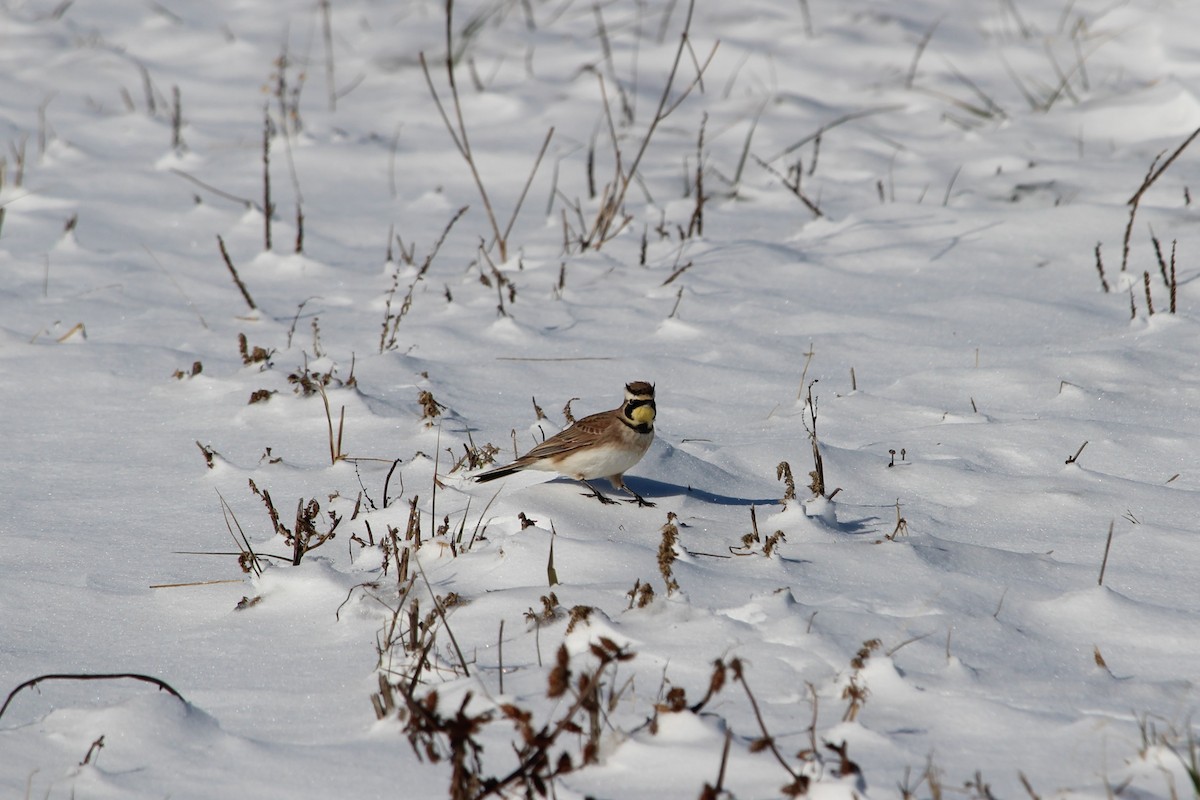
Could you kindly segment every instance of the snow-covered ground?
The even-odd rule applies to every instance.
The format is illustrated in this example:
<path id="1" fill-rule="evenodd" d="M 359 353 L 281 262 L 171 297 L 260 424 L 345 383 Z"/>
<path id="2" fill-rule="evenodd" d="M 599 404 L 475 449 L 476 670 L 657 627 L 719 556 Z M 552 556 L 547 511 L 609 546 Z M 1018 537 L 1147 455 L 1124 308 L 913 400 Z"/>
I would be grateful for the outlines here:
<path id="1" fill-rule="evenodd" d="M 528 711 L 533 728 L 573 720 L 546 748 L 576 768 L 552 780 L 553 796 L 639 798 L 807 794 L 835 797 L 1195 796 L 1200 630 L 1200 329 L 1196 326 L 1200 143 L 1173 154 L 1200 125 L 1200 6 L 1183 0 L 698 2 L 688 27 L 686 1 L 460 0 L 453 8 L 451 49 L 466 141 L 447 132 L 420 58 L 452 126 L 459 123 L 446 72 L 446 5 L 431 1 L 93 3 L 33 0 L 0 5 L 0 348 L 4 513 L 0 517 L 0 690 L 46 674 L 140 674 L 165 682 L 187 702 L 138 679 L 48 680 L 14 695 L 0 718 L 0 795 L 37 798 L 441 797 L 453 786 L 450 728 L 458 710 L 477 721 L 461 769 L 503 779 L 524 742 L 512 718 Z M 626 481 L 657 507 L 602 506 L 570 481 L 532 473 L 476 485 L 465 457 L 495 449 L 501 463 L 584 414 L 614 407 L 632 379 L 657 384 L 657 441 Z M 312 528 L 337 534 L 294 566 L 254 482 L 293 530 L 296 503 L 317 502 Z M 598 711 L 572 714 L 584 676 L 598 676 Z M 611 228 L 600 226 L 603 192 L 624 191 Z M 812 492 L 814 415 L 826 497 Z M 270 223 L 264 217 L 264 122 L 269 120 Z M 563 642 L 573 682 L 551 691 Z M 433 716 L 372 705 L 428 700 Z M 247 545 L 260 555 L 261 573 L 238 568 Z M 459 146 L 469 148 L 496 225 Z M 703 699 L 720 661 L 726 684 Z M 421 545 L 405 536 L 415 506 Z M 797 497 L 777 475 L 789 463 Z"/>

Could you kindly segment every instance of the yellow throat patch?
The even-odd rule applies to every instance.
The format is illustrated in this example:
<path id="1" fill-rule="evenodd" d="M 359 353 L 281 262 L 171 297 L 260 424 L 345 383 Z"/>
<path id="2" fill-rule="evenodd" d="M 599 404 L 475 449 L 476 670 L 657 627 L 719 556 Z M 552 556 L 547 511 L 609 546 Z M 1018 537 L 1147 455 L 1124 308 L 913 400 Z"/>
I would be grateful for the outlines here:
<path id="1" fill-rule="evenodd" d="M 643 405 L 633 409 L 630 415 L 634 422 L 638 424 L 649 424 L 653 422 L 655 418 L 655 408 L 651 405 Z"/>

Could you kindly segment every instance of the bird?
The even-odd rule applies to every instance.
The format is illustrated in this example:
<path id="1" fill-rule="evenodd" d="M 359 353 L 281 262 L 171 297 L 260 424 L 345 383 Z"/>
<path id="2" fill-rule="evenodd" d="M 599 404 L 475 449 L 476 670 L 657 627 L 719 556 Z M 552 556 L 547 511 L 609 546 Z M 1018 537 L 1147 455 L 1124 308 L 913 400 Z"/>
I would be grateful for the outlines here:
<path id="1" fill-rule="evenodd" d="M 512 463 L 483 472 L 474 477 L 475 482 L 488 482 L 525 470 L 556 472 L 579 481 L 592 491 L 584 496 L 595 497 L 605 504 L 616 504 L 614 500 L 600 493 L 589 481 L 598 478 L 607 478 L 615 489 L 623 490 L 633 496 L 632 501 L 643 507 L 654 507 L 654 503 L 647 501 L 627 486 L 623 480 L 623 473 L 638 463 L 645 454 L 653 441 L 656 412 L 654 384 L 635 380 L 625 386 L 625 401 L 617 408 L 584 417 L 557 434 L 545 440 Z"/>

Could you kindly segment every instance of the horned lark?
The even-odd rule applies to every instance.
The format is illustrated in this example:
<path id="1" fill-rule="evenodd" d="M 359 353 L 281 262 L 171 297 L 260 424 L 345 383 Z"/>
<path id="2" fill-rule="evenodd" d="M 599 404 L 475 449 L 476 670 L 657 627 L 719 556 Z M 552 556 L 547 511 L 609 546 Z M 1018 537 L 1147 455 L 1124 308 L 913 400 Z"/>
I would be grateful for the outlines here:
<path id="1" fill-rule="evenodd" d="M 638 381 L 625 385 L 625 402 L 620 407 L 588 416 L 538 445 L 512 463 L 477 475 L 474 480 L 481 482 L 491 481 L 526 469 L 555 472 L 579 480 L 591 490 L 591 495 L 608 504 L 616 502 L 598 491 L 589 481 L 601 477 L 607 478 L 615 488 L 628 492 L 640 506 L 654 506 L 624 484 L 623 473 L 638 463 L 647 451 L 653 439 L 656 410 L 653 384 Z"/>

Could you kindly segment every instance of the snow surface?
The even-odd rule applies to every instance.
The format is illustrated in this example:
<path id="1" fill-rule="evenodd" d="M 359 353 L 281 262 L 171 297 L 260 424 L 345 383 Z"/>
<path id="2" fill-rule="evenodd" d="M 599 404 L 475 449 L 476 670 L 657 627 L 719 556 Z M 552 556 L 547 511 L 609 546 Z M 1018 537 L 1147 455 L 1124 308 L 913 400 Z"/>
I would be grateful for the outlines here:
<path id="1" fill-rule="evenodd" d="M 560 641 L 585 669 L 588 643 L 606 636 L 637 654 L 618 668 L 599 762 L 556 781 L 556 797 L 695 797 L 717 778 L 727 731 L 732 735 L 722 788 L 740 798 L 777 797 L 790 775 L 753 742 L 763 735 L 743 687 L 731 683 L 700 713 L 660 713 L 656 732 L 643 724 L 671 686 L 699 700 L 717 659 L 741 659 L 767 729 L 815 797 L 1023 795 L 1169 797 L 1192 792 L 1181 758 L 1196 735 L 1200 654 L 1200 330 L 1196 325 L 1200 144 L 1184 151 L 1141 198 L 1123 273 L 1122 240 L 1133 196 L 1157 155 L 1174 151 L 1200 123 L 1200 6 L 1184 0 L 1013 2 L 766 0 L 697 4 L 673 100 L 720 41 L 701 82 L 656 129 L 626 199 L 629 227 L 602 247 L 579 251 L 578 234 L 599 208 L 587 185 L 591 148 L 598 192 L 613 178 L 613 129 L 627 169 L 647 132 L 683 30 L 685 2 L 461 1 L 455 7 L 456 76 L 471 145 L 501 228 L 505 227 L 549 128 L 555 131 L 500 257 L 477 188 L 433 104 L 418 55 L 447 103 L 443 3 L 331 2 L 329 53 L 321 2 L 13 2 L 0 5 L 0 271 L 4 513 L 0 519 L 0 688 L 50 673 L 142 673 L 168 682 L 188 704 L 139 681 L 49 681 L 16 695 L 0 720 L 0 794 L 8 798 L 439 797 L 448 792 L 450 765 L 417 760 L 395 716 L 378 722 L 370 702 L 381 663 L 403 673 L 403 649 L 376 650 L 398 596 L 377 544 L 417 497 L 426 543 L 413 554 L 434 592 L 460 596 L 447 622 L 471 669 L 464 677 L 441 622 L 429 680 L 452 710 L 469 690 L 482 703 L 510 702 L 552 719 L 545 681 Z M 560 428 L 568 399 L 576 416 L 615 406 L 630 379 L 657 383 L 658 441 L 626 481 L 658 507 L 600 506 L 572 482 L 525 474 L 482 487 L 452 468 L 468 444 L 495 443 L 500 461 Z M 286 525 L 301 497 L 343 515 L 337 537 L 293 567 L 276 561 L 258 578 L 240 572 L 221 497 L 258 553 L 285 551 L 248 479 L 274 497 Z M 287 380 L 302 370 L 336 375 L 326 394 L 348 459 L 332 465 L 325 403 Z M 512 726 L 496 720 L 482 734 L 486 775 L 512 768 Z M 273 245 L 263 247 L 263 108 L 272 118 Z M 809 381 L 830 499 L 810 499 Z M 563 608 L 594 607 L 587 623 L 526 621 L 551 590 Z M 670 596 L 657 564 L 668 511 L 681 530 Z M 1177 255 L 1177 314 L 1155 258 L 1150 232 Z M 445 519 L 484 536 L 456 553 L 431 535 Z M 739 548 L 754 511 L 761 536 L 786 534 L 771 555 Z M 703 235 L 690 235 L 698 145 L 704 173 Z M 863 775 L 839 777 L 826 743 L 844 743 Z M 818 219 L 781 182 L 798 162 Z M 249 311 L 218 251 L 218 235 L 259 310 Z M 272 353 L 269 363 L 242 364 L 237 336 Z M 800 496 L 783 506 L 779 462 L 790 462 Z M 411 304 L 381 352 L 384 315 L 397 313 L 411 284 Z M 458 209 L 467 207 L 423 275 L 417 271 Z M 853 720 L 842 692 L 854 682 L 869 692 Z M 636 580 L 654 587 L 653 602 L 629 609 Z M 431 426 L 422 417 L 422 390 L 445 407 Z M 172 146 L 173 89 L 181 99 L 181 145 Z M 304 211 L 303 254 L 295 254 L 297 200 Z M 857 671 L 850 662 L 867 640 L 880 642 Z M 1112 292 L 1101 289 L 1097 242 Z M 815 740 L 821 759 L 798 757 Z"/>

